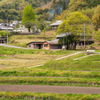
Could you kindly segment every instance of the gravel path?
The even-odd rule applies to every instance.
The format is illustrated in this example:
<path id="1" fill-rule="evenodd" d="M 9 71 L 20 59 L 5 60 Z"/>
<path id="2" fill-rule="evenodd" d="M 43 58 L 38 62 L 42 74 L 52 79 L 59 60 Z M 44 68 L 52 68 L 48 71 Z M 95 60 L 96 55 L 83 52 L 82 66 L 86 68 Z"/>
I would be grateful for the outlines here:
<path id="1" fill-rule="evenodd" d="M 40 85 L 0 85 L 0 91 L 4 91 L 17 92 L 33 92 L 48 93 L 54 93 L 67 94 L 65 93 L 70 94 L 68 93 L 73 94 L 100 94 L 100 88 L 96 87 L 82 87 L 68 86 L 54 86 Z"/>

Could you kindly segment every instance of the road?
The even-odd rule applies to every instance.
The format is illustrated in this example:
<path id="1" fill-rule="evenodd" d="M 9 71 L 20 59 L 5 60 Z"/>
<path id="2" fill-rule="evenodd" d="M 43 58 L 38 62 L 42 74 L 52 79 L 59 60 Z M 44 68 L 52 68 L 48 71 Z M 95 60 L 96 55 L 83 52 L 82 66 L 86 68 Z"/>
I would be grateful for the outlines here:
<path id="1" fill-rule="evenodd" d="M 100 94 L 100 88 L 98 87 L 82 87 L 68 86 L 56 86 L 42 85 L 0 85 L 0 91 L 4 91 L 5 93 L 5 91 L 16 92 L 32 92 L 47 93 L 52 93 L 67 94 Z"/>
<path id="2" fill-rule="evenodd" d="M 29 48 L 20 47 L 16 46 L 13 46 L 5 44 L 1 44 L 0 42 L 0 46 L 2 46 L 14 48 L 26 49 L 31 49 Z"/>

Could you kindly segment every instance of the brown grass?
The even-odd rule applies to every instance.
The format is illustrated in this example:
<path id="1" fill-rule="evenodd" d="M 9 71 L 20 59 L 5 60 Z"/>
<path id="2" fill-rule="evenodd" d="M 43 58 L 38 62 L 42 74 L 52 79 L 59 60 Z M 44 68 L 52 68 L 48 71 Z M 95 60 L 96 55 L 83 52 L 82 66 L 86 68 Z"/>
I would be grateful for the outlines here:
<path id="1" fill-rule="evenodd" d="M 39 65 L 44 63 L 50 60 L 52 60 L 60 57 L 64 55 L 50 55 L 42 54 L 44 55 L 40 54 L 33 55 L 27 54 L 22 54 L 24 55 L 18 54 L 14 54 L 16 55 L 9 56 L 9 58 L 0 59 L 0 66 L 4 66 L 5 67 L 0 67 L 0 70 L 16 68 L 29 67 Z"/>

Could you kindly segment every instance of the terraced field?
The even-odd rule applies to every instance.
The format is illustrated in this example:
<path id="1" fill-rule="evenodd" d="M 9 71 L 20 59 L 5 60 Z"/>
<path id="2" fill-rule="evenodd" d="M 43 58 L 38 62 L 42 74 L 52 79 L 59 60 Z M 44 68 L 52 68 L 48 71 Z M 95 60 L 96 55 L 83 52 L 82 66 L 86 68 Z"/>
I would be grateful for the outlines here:
<path id="1" fill-rule="evenodd" d="M 100 98 L 99 91 L 100 93 L 100 70 L 99 63 L 100 57 L 99 53 L 91 54 L 84 58 L 85 54 L 82 52 L 76 54 L 76 51 L 55 51 L 39 50 L 41 51 L 35 50 L 27 50 L 10 48 L 4 47 L 0 47 L 0 91 L 2 91 L 0 94 L 0 99 L 3 100 L 12 99 L 17 100 L 21 99 L 26 100 L 30 99 L 39 100 L 69 100 L 69 98 L 72 100 L 89 100 L 99 100 Z M 34 93 L 36 94 L 26 93 L 27 92 L 42 92 L 40 93 Z M 35 67 L 34 66 L 38 65 L 42 64 L 44 64 L 43 65 Z M 50 94 L 52 93 L 61 93 L 59 94 Z M 77 58 L 81 58 L 76 60 L 73 60 Z M 50 88 L 53 86 L 55 88 Z M 67 95 L 70 93 L 72 95 Z M 97 94 L 95 95 L 90 95 L 92 94 Z M 63 59 L 59 59 L 57 58 L 62 58 Z M 19 93 L 19 92 L 23 92 L 24 93 Z M 8 91 L 10 92 L 5 92 Z"/>

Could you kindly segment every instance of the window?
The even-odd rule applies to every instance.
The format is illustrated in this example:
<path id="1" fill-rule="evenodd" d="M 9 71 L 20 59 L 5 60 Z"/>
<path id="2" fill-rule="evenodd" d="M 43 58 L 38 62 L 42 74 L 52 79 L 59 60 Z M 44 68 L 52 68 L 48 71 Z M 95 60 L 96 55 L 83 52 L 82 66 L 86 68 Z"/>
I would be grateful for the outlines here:
<path id="1" fill-rule="evenodd" d="M 28 46 L 31 47 L 31 45 Z"/>
<path id="2" fill-rule="evenodd" d="M 48 47 L 48 44 L 44 44 L 44 47 Z"/>

